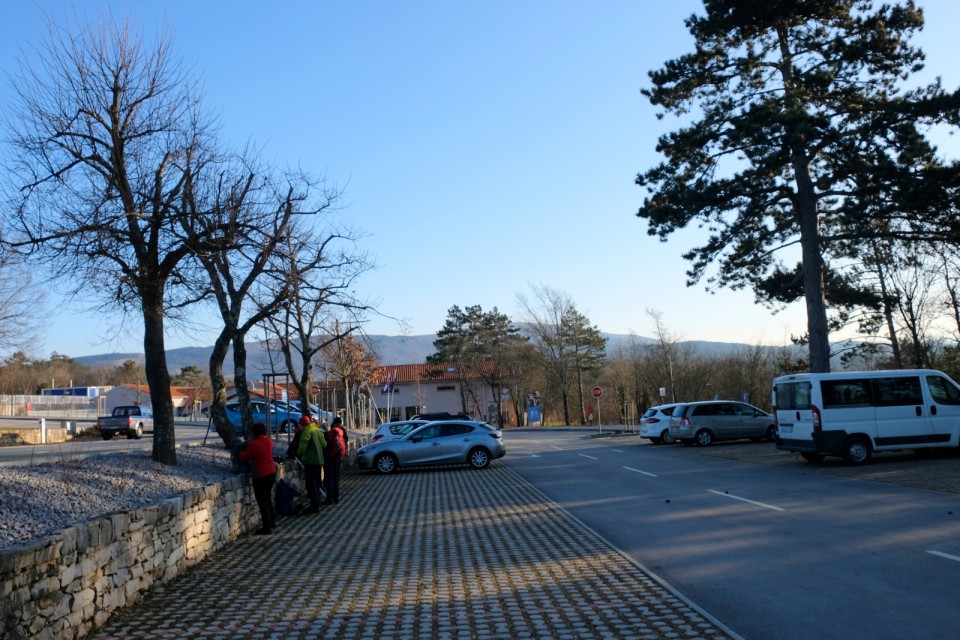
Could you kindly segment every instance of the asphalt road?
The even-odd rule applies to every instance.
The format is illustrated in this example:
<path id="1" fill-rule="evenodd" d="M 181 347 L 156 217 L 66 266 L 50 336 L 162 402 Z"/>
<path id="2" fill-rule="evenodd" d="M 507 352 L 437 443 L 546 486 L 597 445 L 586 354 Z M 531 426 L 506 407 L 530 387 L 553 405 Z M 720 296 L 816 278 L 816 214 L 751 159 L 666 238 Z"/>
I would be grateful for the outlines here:
<path id="1" fill-rule="evenodd" d="M 839 477 L 804 463 L 771 466 L 703 455 L 695 447 L 642 445 L 639 437 L 593 438 L 584 433 L 530 432 L 507 433 L 508 455 L 500 461 L 636 561 L 642 564 L 745 638 L 775 638 L 779 640 L 836 639 L 957 638 L 960 628 L 960 503 L 959 495 Z M 731 447 L 773 447 L 769 444 L 735 443 Z"/>
<path id="2" fill-rule="evenodd" d="M 0 465 L 25 465 L 64 460 L 72 460 L 87 456 L 120 451 L 142 450 L 151 451 L 153 446 L 151 433 L 147 433 L 143 438 L 139 440 L 116 437 L 108 441 L 95 437 L 76 438 L 64 443 L 40 445 L 0 446 Z M 207 423 L 177 423 L 175 430 L 175 437 L 178 445 L 197 443 L 202 442 L 207 433 Z M 211 433 L 207 438 L 214 441 L 220 440 L 215 433 Z M 286 442 L 286 434 L 280 434 L 281 441 Z"/>

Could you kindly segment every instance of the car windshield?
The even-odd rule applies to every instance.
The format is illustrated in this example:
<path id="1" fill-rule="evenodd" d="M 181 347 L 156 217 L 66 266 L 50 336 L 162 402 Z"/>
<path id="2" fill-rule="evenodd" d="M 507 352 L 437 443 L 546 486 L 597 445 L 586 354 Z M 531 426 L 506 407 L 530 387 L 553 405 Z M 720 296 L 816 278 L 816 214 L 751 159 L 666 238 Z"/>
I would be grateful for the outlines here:
<path id="1" fill-rule="evenodd" d="M 389 428 L 389 431 L 394 435 L 404 435 L 410 432 L 416 427 L 424 423 L 410 422 L 412 423 L 403 423 L 394 425 Z"/>

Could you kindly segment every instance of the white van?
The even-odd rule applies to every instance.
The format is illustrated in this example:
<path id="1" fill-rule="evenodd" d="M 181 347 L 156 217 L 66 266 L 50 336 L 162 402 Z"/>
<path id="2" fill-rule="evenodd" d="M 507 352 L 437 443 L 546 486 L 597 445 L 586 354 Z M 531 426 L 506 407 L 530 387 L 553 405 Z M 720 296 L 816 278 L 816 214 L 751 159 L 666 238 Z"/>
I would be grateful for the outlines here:
<path id="1" fill-rule="evenodd" d="M 808 462 L 819 462 L 826 456 L 840 456 L 852 464 L 858 465 L 868 463 L 874 451 L 960 446 L 960 386 L 941 371 L 929 370 L 892 370 L 836 373 L 807 373 L 781 376 L 774 379 L 772 402 L 777 425 L 776 449 L 800 453 Z"/>

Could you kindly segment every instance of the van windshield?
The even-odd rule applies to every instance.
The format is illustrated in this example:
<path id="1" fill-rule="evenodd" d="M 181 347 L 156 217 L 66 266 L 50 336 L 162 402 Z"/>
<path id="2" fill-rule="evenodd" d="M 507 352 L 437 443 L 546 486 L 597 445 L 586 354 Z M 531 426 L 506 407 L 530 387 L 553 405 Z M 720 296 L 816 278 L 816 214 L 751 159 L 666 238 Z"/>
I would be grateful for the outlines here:
<path id="1" fill-rule="evenodd" d="M 811 385 L 809 381 L 780 382 L 775 386 L 776 402 L 776 408 L 786 410 L 806 410 L 810 409 L 811 396 Z"/>

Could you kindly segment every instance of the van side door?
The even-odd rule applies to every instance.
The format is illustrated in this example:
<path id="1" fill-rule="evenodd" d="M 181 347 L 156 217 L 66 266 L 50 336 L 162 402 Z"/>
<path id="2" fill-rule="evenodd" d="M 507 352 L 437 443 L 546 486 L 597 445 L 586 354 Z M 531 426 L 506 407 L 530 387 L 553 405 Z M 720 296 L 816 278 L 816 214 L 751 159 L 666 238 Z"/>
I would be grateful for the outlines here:
<path id="1" fill-rule="evenodd" d="M 926 444 L 931 430 L 929 415 L 924 402 L 920 376 L 895 376 L 876 378 L 872 380 L 873 386 L 874 405 L 876 414 L 876 429 L 875 444 L 877 448 L 895 448 Z"/>
<path id="2" fill-rule="evenodd" d="M 960 388 L 948 377 L 941 375 L 930 374 L 925 377 L 926 387 L 930 400 L 928 407 L 931 428 L 929 438 L 930 444 L 941 444 L 945 446 L 960 446 Z"/>

